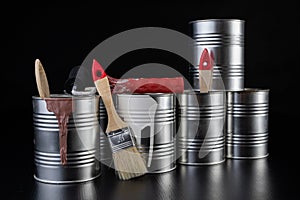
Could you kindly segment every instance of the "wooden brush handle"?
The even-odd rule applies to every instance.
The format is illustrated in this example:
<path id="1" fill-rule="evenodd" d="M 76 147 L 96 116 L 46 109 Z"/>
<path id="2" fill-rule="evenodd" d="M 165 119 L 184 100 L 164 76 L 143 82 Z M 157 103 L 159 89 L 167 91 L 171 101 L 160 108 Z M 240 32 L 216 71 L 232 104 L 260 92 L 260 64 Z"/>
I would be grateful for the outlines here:
<path id="1" fill-rule="evenodd" d="M 36 59 L 35 64 L 35 73 L 37 86 L 40 98 L 49 98 L 50 96 L 49 86 L 48 83 L 47 79 L 46 74 L 42 65 L 39 59 Z"/>
<path id="2" fill-rule="evenodd" d="M 199 81 L 200 93 L 207 93 L 211 90 L 212 80 L 212 70 L 200 70 L 199 75 Z"/>
<path id="3" fill-rule="evenodd" d="M 107 112 L 108 118 L 108 123 L 106 131 L 106 133 L 108 133 L 112 131 L 126 127 L 127 127 L 127 124 L 120 118 L 115 109 L 115 107 L 113 103 L 110 87 L 109 82 L 107 77 L 104 77 L 104 78 L 97 80 L 94 82 L 97 89 L 103 101 Z"/>

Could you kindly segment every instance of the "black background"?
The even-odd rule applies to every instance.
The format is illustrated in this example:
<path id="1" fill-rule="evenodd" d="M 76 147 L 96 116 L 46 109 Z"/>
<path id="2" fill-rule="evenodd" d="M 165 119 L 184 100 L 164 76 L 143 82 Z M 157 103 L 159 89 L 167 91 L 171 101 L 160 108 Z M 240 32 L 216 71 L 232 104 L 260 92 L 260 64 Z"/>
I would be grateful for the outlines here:
<path id="1" fill-rule="evenodd" d="M 2 88 L 1 95 L 1 112 L 6 120 L 2 123 L 1 140 L 1 173 L 4 178 L 3 194 L 11 195 L 10 199 L 21 199 L 29 196 L 32 190 L 33 158 L 32 108 L 31 97 L 38 94 L 35 82 L 34 71 L 34 62 L 36 58 L 40 59 L 45 68 L 50 86 L 51 93 L 62 93 L 69 73 L 73 67 L 81 64 L 87 54 L 102 41 L 113 35 L 132 28 L 151 26 L 169 28 L 183 33 L 188 34 L 188 22 L 197 19 L 226 18 L 245 19 L 245 86 L 249 87 L 270 88 L 270 132 L 269 149 L 270 155 L 268 159 L 270 163 L 268 170 L 273 178 L 271 182 L 265 185 L 275 194 L 270 194 L 269 198 L 274 199 L 288 198 L 297 194 L 296 181 L 299 174 L 297 170 L 298 136 L 298 101 L 297 97 L 298 85 L 298 60 L 297 43 L 299 35 L 296 6 L 287 1 L 281 1 L 277 3 L 233 1 L 199 1 L 195 3 L 177 3 L 173 2 L 163 3 L 154 3 L 141 1 L 134 4 L 116 3 L 83 5 L 76 7 L 68 7 L 56 6 L 23 8 L 21 4 L 17 9 L 12 6 L 7 9 L 9 15 L 1 15 L 3 39 L 2 47 L 4 53 L 2 58 L 1 75 Z M 183 72 L 187 72 L 187 67 L 185 61 L 167 52 L 147 51 L 137 51 L 121 57 L 108 68 L 112 76 L 118 77 L 127 70 L 139 64 L 150 62 L 159 62 L 173 67 Z M 229 190 L 239 190 L 235 186 Z M 276 187 L 272 188 L 274 183 Z"/>

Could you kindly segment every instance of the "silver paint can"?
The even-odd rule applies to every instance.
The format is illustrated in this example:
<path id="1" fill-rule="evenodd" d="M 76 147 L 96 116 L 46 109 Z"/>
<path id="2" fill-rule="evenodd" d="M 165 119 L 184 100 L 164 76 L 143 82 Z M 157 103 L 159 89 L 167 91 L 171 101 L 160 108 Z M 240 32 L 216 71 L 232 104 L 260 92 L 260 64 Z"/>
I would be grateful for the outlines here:
<path id="1" fill-rule="evenodd" d="M 107 137 L 105 133 L 107 126 L 108 119 L 106 109 L 104 104 L 101 98 L 100 98 L 99 102 L 99 106 L 100 118 L 99 116 L 100 122 L 100 162 L 105 165 L 112 167 L 113 165 L 113 161 L 111 148 Z"/>
<path id="2" fill-rule="evenodd" d="M 229 158 L 239 158 L 243 159 L 260 158 L 266 157 L 268 154 L 268 130 L 269 96 L 269 89 L 263 89 L 247 88 L 242 91 L 236 92 L 227 92 L 227 108 L 226 147 L 226 156 Z"/>
<path id="3" fill-rule="evenodd" d="M 119 114 L 130 127 L 134 135 L 137 147 L 139 151 L 145 159 L 149 173 L 161 173 L 170 171 L 176 168 L 176 153 L 175 155 L 176 147 L 175 137 L 176 125 L 176 107 L 175 96 L 172 94 L 151 93 L 147 94 L 116 94 L 115 99 L 116 109 Z"/>
<path id="4" fill-rule="evenodd" d="M 199 89 L 199 71 L 198 69 L 200 57 L 204 48 L 208 49 L 213 58 L 214 62 L 212 86 L 212 90 L 221 91 L 219 90 L 238 91 L 244 89 L 244 21 L 237 19 L 207 19 L 205 20 L 199 20 L 190 22 L 191 36 L 194 40 L 193 49 L 194 64 L 190 66 L 189 70 L 191 83 L 194 89 Z"/>
<path id="5" fill-rule="evenodd" d="M 91 181 L 82 183 L 72 184 L 53 184 L 45 183 L 37 181 L 34 181 L 33 185 L 32 194 L 30 199 L 33 200 L 82 200 L 84 199 L 89 200 L 93 200 L 100 199 L 99 194 L 101 187 L 100 188 L 97 180 L 93 180 Z"/>
<path id="6" fill-rule="evenodd" d="M 225 146 L 224 129 L 223 129 L 225 121 L 225 93 L 220 91 L 205 93 L 201 93 L 197 91 L 190 90 L 178 95 L 178 138 L 177 151 L 179 155 L 178 163 L 188 165 L 209 165 L 221 163 L 225 160 Z"/>
<path id="7" fill-rule="evenodd" d="M 55 114 L 47 109 L 47 104 L 46 100 L 39 97 L 32 96 L 33 110 L 34 149 L 34 159 L 35 169 L 34 176 L 36 180 L 48 183 L 73 183 L 82 182 L 94 179 L 100 175 L 101 169 L 99 162 L 99 121 L 98 117 L 99 113 L 99 98 L 94 96 L 84 97 L 78 97 L 67 95 L 63 95 L 57 94 L 50 97 L 63 101 L 72 100 L 72 113 L 67 124 L 67 163 L 64 165 L 61 164 L 60 149 L 59 124 Z"/>

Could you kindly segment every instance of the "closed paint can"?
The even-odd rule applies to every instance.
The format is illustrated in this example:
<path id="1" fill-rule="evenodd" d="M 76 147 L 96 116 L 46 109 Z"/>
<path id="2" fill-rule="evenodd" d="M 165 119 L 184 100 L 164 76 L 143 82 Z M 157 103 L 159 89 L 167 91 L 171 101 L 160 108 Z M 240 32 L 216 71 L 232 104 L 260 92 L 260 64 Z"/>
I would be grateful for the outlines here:
<path id="1" fill-rule="evenodd" d="M 67 141 L 66 139 L 67 150 L 66 154 L 67 162 L 63 165 L 61 161 L 60 148 L 61 148 L 60 144 L 61 140 L 58 119 L 54 113 L 48 110 L 47 105 L 47 98 L 43 99 L 39 97 L 32 96 L 33 110 L 34 147 L 34 157 L 35 169 L 34 176 L 36 180 L 48 183 L 71 183 L 82 182 L 94 179 L 100 175 L 101 169 L 99 162 L 99 124 L 98 120 L 99 114 L 99 98 L 94 96 L 84 97 L 73 97 L 69 95 L 61 95 L 53 95 L 49 98 L 58 102 L 65 101 L 71 101 L 72 108 L 73 112 L 69 117 L 67 124 Z"/>
<path id="2" fill-rule="evenodd" d="M 225 112 L 225 93 L 218 91 L 206 93 L 201 93 L 197 91 L 190 90 L 178 95 L 178 140 L 177 149 L 179 156 L 178 163 L 188 165 L 209 165 L 221 163 L 225 160 L 225 141 L 224 134 Z"/>
<path id="3" fill-rule="evenodd" d="M 268 123 L 269 101 L 269 89 L 257 89 L 247 88 L 242 91 L 236 92 L 227 92 L 227 100 L 226 145 L 226 156 L 229 158 L 239 158 L 243 159 L 260 158 L 266 157 L 268 154 Z"/>
<path id="4" fill-rule="evenodd" d="M 137 148 L 145 159 L 149 174 L 150 173 L 160 173 L 170 171 L 176 168 L 176 144 L 175 140 L 176 122 L 176 112 L 175 114 L 176 107 L 175 96 L 172 94 L 151 93 L 147 94 L 116 94 L 115 99 L 116 109 L 119 114 L 130 127 L 134 136 Z"/>
<path id="5" fill-rule="evenodd" d="M 107 126 L 108 119 L 106 109 L 104 104 L 101 98 L 100 99 L 99 103 L 100 121 L 100 162 L 103 164 L 111 167 L 113 165 L 113 161 L 111 148 L 107 137 L 105 133 Z"/>
<path id="6" fill-rule="evenodd" d="M 221 91 L 225 90 L 232 91 L 244 90 L 244 21 L 237 19 L 207 19 L 205 20 L 199 20 L 190 22 L 191 36 L 194 40 L 193 49 L 194 64 L 190 66 L 189 70 L 191 83 L 194 89 L 199 89 L 199 69 L 198 69 L 200 57 L 204 48 L 208 49 L 214 62 L 212 82 L 212 86 L 211 90 Z"/>

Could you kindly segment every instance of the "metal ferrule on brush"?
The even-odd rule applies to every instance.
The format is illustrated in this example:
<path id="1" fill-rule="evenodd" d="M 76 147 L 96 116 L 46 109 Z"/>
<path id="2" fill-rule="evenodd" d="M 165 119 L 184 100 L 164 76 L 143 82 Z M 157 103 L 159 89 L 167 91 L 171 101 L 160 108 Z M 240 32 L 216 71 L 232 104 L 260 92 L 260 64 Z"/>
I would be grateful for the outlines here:
<path id="1" fill-rule="evenodd" d="M 126 149 L 126 148 L 134 146 L 134 143 L 130 133 L 130 130 L 127 126 L 126 128 L 118 129 L 118 130 L 107 133 L 107 136 L 111 146 L 112 152 L 113 153 L 114 153 L 120 150 Z"/>

